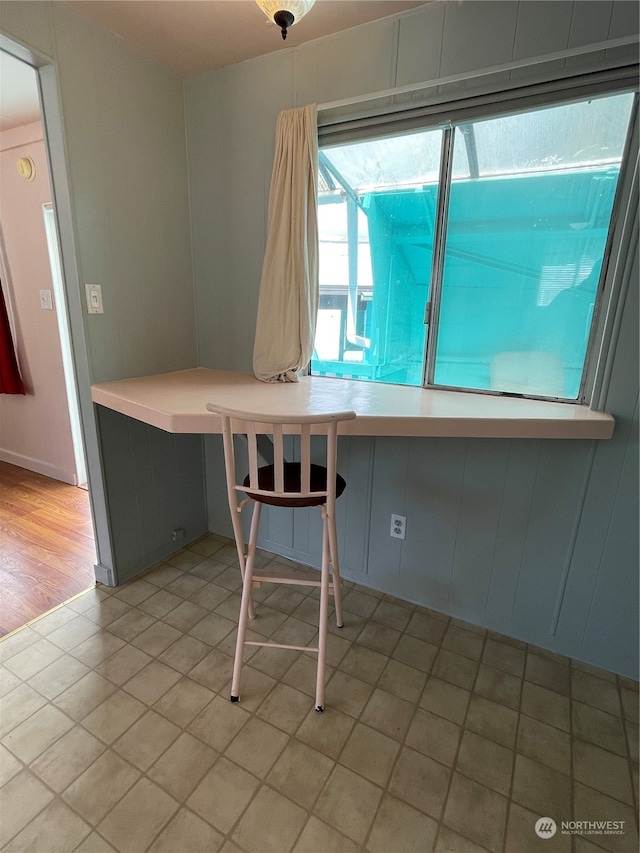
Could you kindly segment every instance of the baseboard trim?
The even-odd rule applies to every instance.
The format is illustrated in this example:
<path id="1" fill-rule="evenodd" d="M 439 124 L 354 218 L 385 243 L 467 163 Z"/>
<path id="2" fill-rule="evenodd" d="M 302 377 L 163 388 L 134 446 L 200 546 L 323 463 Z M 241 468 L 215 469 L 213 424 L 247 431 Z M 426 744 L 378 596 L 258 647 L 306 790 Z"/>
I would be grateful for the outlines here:
<path id="1" fill-rule="evenodd" d="M 116 586 L 114 574 L 113 570 L 100 564 L 94 564 L 94 568 L 96 581 L 104 585 L 112 587 Z"/>
<path id="2" fill-rule="evenodd" d="M 38 473 L 56 480 L 64 482 L 74 486 L 78 485 L 76 472 L 63 469 L 44 461 L 40 460 L 0 448 L 0 461 Z"/>

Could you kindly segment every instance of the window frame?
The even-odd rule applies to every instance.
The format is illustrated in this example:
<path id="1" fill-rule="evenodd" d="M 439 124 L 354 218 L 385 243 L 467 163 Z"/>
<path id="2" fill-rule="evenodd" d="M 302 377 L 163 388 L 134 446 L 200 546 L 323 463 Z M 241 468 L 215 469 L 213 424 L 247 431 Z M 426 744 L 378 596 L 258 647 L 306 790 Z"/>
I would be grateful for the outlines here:
<path id="1" fill-rule="evenodd" d="M 318 140 L 319 150 L 326 147 L 422 130 L 439 129 L 443 131 L 429 299 L 425 312 L 426 334 L 423 355 L 422 388 L 497 396 L 511 396 L 581 405 L 602 405 L 607 383 L 606 374 L 611 352 L 615 345 L 616 318 L 624 284 L 622 275 L 625 256 L 632 241 L 633 195 L 637 197 L 639 89 L 637 64 L 587 74 L 569 75 L 545 82 L 519 86 L 511 80 L 507 86 L 473 95 L 467 92 L 440 92 L 416 107 L 387 103 L 384 108 L 337 120 L 319 116 Z M 634 95 L 598 284 L 578 395 L 574 399 L 436 384 L 434 378 L 446 244 L 447 219 L 453 162 L 454 130 L 464 124 L 568 104 L 626 92 Z"/>

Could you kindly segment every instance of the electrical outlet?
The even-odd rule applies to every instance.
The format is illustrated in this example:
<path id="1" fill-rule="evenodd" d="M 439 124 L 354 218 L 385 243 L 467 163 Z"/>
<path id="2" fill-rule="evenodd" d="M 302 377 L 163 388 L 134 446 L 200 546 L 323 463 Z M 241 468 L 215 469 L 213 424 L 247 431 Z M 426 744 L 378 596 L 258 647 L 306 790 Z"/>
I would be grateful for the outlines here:
<path id="1" fill-rule="evenodd" d="M 390 536 L 404 540 L 406 536 L 406 517 L 392 513 L 391 517 Z"/>
<path id="2" fill-rule="evenodd" d="M 183 539 L 185 535 L 185 531 L 182 527 L 171 531 L 171 541 L 179 541 Z"/>

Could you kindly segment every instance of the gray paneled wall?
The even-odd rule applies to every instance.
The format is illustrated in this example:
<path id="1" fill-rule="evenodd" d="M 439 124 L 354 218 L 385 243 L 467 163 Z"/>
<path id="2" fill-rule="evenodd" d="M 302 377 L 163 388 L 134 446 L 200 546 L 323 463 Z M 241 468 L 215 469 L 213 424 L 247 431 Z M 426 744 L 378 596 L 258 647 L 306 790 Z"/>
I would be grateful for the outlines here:
<path id="1" fill-rule="evenodd" d="M 625 311 L 607 406 L 619 418 L 614 440 L 607 442 L 365 438 L 342 439 L 339 464 L 349 484 L 338 504 L 341 556 L 346 577 L 505 633 L 637 677 L 638 646 L 637 607 L 637 362 L 637 270 Z M 440 3 L 194 79 L 185 84 L 200 352 L 202 366 L 250 370 L 276 117 L 279 110 L 312 102 L 326 102 L 505 63 L 639 32 L 636 2 L 478 2 Z M 262 546 L 314 566 L 320 564 L 318 522 L 314 514 L 267 511 Z M 230 534 L 219 439 L 205 439 L 210 529 Z M 391 512 L 407 515 L 407 538 L 404 542 L 388 537 Z"/>
<path id="2" fill-rule="evenodd" d="M 123 40 L 97 27 L 64 4 L 52 3 L 52 15 L 69 164 L 75 208 L 79 262 L 82 281 L 102 284 L 105 315 L 84 316 L 94 382 L 149 374 L 196 366 L 197 356 L 182 82 L 175 75 L 134 51 Z"/>
<path id="3" fill-rule="evenodd" d="M 97 407 L 107 500 L 111 526 L 117 534 L 113 536 L 114 556 L 118 583 L 122 583 L 142 570 L 172 553 L 180 546 L 206 533 L 207 527 L 202 441 L 200 435 L 173 435 L 102 407 Z M 172 538 L 172 531 L 183 531 L 183 538 L 176 543 Z"/>

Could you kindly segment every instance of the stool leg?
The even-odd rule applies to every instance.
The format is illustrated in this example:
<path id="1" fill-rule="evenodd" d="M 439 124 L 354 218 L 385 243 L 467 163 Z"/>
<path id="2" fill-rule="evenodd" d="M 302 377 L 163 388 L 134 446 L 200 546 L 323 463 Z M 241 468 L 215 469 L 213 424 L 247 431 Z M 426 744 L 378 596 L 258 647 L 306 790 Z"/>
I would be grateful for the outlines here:
<path id="1" fill-rule="evenodd" d="M 328 525 L 328 529 L 330 552 L 331 565 L 332 569 L 334 594 L 334 600 L 336 620 L 336 624 L 338 628 L 342 628 L 343 624 L 341 593 L 341 580 L 339 566 L 337 538 L 335 518 L 327 515 L 326 521 Z"/>
<path id="2" fill-rule="evenodd" d="M 240 516 L 241 509 L 239 506 L 234 512 L 232 509 L 231 517 L 240 568 L 242 578 L 244 583 L 245 568 L 247 560 L 247 556 L 245 555 L 244 534 L 242 527 Z M 248 613 L 250 619 L 255 619 L 255 614 L 252 596 L 249 602 L 249 608 Z M 254 515 L 260 504 L 254 503 Z"/>
<path id="3" fill-rule="evenodd" d="M 252 595 L 252 584 L 255 554 L 261 509 L 261 504 L 257 501 L 254 505 L 247 556 L 244 568 L 242 593 L 234 662 L 230 700 L 236 703 L 239 699 L 240 682 L 243 662 L 243 653 L 247 622 L 253 612 Z"/>
<path id="4" fill-rule="evenodd" d="M 315 710 L 320 713 L 324 711 L 324 690 L 327 632 L 328 620 L 329 578 L 329 570 L 330 550 L 328 528 L 328 518 L 323 506 L 323 531 L 320 599 L 318 657 L 316 687 L 316 701 Z"/>

